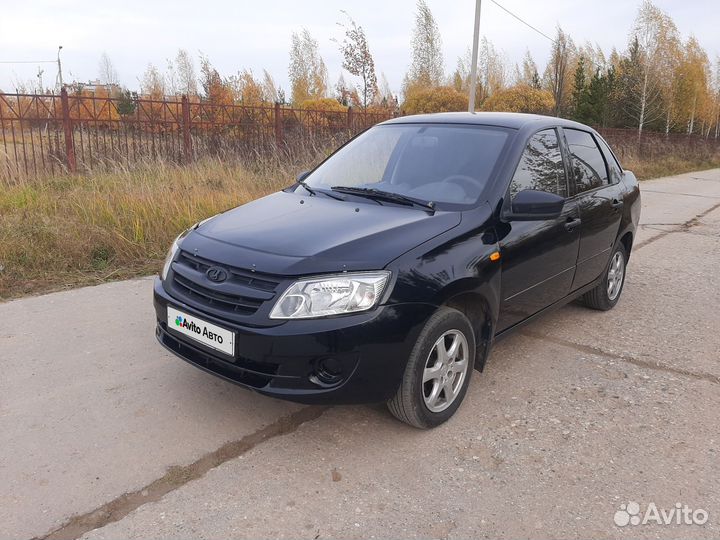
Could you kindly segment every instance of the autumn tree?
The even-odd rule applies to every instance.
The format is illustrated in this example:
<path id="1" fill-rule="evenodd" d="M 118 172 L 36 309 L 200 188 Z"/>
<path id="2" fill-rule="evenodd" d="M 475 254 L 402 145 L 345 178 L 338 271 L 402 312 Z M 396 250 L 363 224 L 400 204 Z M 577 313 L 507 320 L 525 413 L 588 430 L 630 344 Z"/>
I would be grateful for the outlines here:
<path id="1" fill-rule="evenodd" d="M 362 108 L 367 110 L 368 105 L 372 103 L 378 91 L 374 60 L 370 52 L 366 36 L 362 27 L 358 25 L 345 11 L 341 11 L 348 17 L 348 24 L 339 24 L 345 29 L 345 35 L 343 41 L 339 43 L 340 52 L 343 57 L 342 67 L 351 74 L 361 79 L 358 88 Z"/>
<path id="2" fill-rule="evenodd" d="M 676 83 L 674 108 L 679 119 L 685 124 L 687 134 L 695 133 L 698 119 L 706 124 L 710 122 L 711 110 L 711 99 L 709 91 L 709 85 L 708 74 L 710 70 L 710 64 L 706 53 L 694 37 L 690 37 L 683 48 L 683 55 L 675 74 Z M 704 135 L 704 129 L 700 129 L 700 133 Z"/>
<path id="3" fill-rule="evenodd" d="M 715 107 L 715 123 L 714 138 L 717 139 L 720 137 L 720 55 L 716 57 L 715 66 L 713 72 L 713 91 Z"/>
<path id="4" fill-rule="evenodd" d="M 147 96 L 153 99 L 162 99 L 166 92 L 165 81 L 163 76 L 155 65 L 149 62 L 140 82 L 141 92 L 144 96 Z"/>
<path id="5" fill-rule="evenodd" d="M 634 64 L 626 64 L 626 70 L 630 77 L 625 78 L 624 82 L 633 84 L 625 90 L 634 98 L 628 101 L 626 111 L 634 122 L 638 130 L 638 138 L 642 135 L 643 128 L 661 118 L 664 112 L 662 84 L 663 76 L 662 69 L 668 49 L 676 32 L 676 28 L 671 18 L 648 0 L 644 0 L 639 9 L 631 35 L 631 54 Z"/>
<path id="6" fill-rule="evenodd" d="M 229 77 L 226 84 L 232 88 L 233 92 L 233 101 L 245 105 L 255 106 L 260 105 L 264 102 L 271 100 L 271 97 L 266 96 L 264 90 L 263 83 L 255 78 L 251 70 L 245 69 L 236 75 Z"/>
<path id="7" fill-rule="evenodd" d="M 106 52 L 103 52 L 100 58 L 98 68 L 98 78 L 101 83 L 105 85 L 117 85 L 119 81 L 119 78 L 116 70 L 109 56 Z"/>
<path id="8" fill-rule="evenodd" d="M 451 86 L 441 86 L 439 87 L 417 87 L 407 96 L 402 108 L 405 114 L 413 114 L 443 112 L 460 111 L 467 110 L 468 104 L 468 96 L 458 91 Z"/>
<path id="9" fill-rule="evenodd" d="M 210 102 L 218 104 L 232 104 L 233 100 L 233 91 L 229 84 L 227 84 L 217 70 L 211 63 L 207 57 L 201 57 L 200 81 L 205 99 Z"/>
<path id="10" fill-rule="evenodd" d="M 544 74 L 545 84 L 548 90 L 552 93 L 555 105 L 553 111 L 556 116 L 562 116 L 565 110 L 568 91 L 570 84 L 569 68 L 575 47 L 571 38 L 558 26 L 555 40 L 553 42 L 550 59 Z"/>
<path id="11" fill-rule="evenodd" d="M 376 104 L 382 107 L 394 107 L 398 104 L 391 88 L 385 73 L 381 72 L 377 96 L 376 97 Z"/>
<path id="12" fill-rule="evenodd" d="M 335 86 L 335 98 L 338 103 L 346 107 L 351 106 L 355 107 L 360 106 L 360 98 L 356 89 L 350 87 L 345 80 L 344 75 L 341 73 Z"/>
<path id="13" fill-rule="evenodd" d="M 537 89 L 541 89 L 541 83 L 537 66 L 529 50 L 526 50 L 525 56 L 524 56 L 521 69 L 518 69 L 516 84 L 526 85 Z"/>
<path id="14" fill-rule="evenodd" d="M 520 84 L 497 92 L 488 98 L 483 105 L 483 110 L 490 111 L 516 112 L 542 114 L 548 114 L 553 110 L 555 102 L 552 93 L 546 90 L 538 89 L 526 84 Z"/>
<path id="15" fill-rule="evenodd" d="M 141 108 L 140 112 L 144 119 L 153 122 L 162 119 L 162 104 L 157 102 L 164 99 L 166 94 L 165 79 L 157 67 L 150 63 L 147 67 L 145 72 L 141 80 L 141 93 L 145 99 L 149 98 L 155 101 Z"/>
<path id="16" fill-rule="evenodd" d="M 493 44 L 487 38 L 483 37 L 479 45 L 477 70 L 476 103 L 480 104 L 492 94 L 503 89 L 507 86 L 508 73 L 507 66 L 504 56 L 496 50 Z M 468 46 L 464 55 L 458 58 L 457 67 L 451 78 L 451 85 L 459 91 L 467 93 L 470 86 L 471 50 Z"/>
<path id="17" fill-rule="evenodd" d="M 506 87 L 507 75 L 507 69 L 505 60 L 502 54 L 496 50 L 493 44 L 485 37 L 483 37 L 480 44 L 478 58 L 478 80 L 485 90 L 485 97 L 489 97 Z"/>
<path id="18" fill-rule="evenodd" d="M 195 70 L 195 65 L 193 59 L 185 49 L 179 49 L 175 58 L 175 66 L 177 81 L 177 90 L 182 94 L 189 96 L 194 96 L 198 94 L 198 87 L 197 78 Z"/>
<path id="19" fill-rule="evenodd" d="M 304 101 L 310 99 L 317 99 L 326 97 L 327 91 L 327 68 L 319 52 L 318 42 L 313 38 L 307 29 L 303 29 L 300 33 L 293 32 L 291 40 L 289 75 L 291 86 L 291 97 L 293 104 L 299 105 Z"/>
<path id="20" fill-rule="evenodd" d="M 263 70 L 263 80 L 262 82 L 263 92 L 267 100 L 271 102 L 275 103 L 279 102 L 279 98 L 278 91 L 275 81 L 271 74 L 267 70 Z"/>
<path id="21" fill-rule="evenodd" d="M 418 0 L 416 8 L 415 21 L 412 37 L 412 59 L 409 71 L 405 77 L 403 89 L 406 94 L 415 86 L 427 88 L 441 85 L 444 77 L 444 66 L 442 50 L 442 42 L 437 23 L 431 11 L 424 0 Z"/>

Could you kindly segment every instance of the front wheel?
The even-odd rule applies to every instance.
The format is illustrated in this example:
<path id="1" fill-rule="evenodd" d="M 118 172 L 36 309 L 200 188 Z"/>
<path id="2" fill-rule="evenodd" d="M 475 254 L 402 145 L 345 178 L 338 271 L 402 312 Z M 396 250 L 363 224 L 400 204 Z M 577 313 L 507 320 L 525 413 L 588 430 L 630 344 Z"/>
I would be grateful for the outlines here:
<path id="1" fill-rule="evenodd" d="M 442 307 L 429 319 L 422 331 L 412 351 L 400 386 L 395 395 L 388 403 L 389 410 L 396 418 L 413 426 L 424 429 L 435 427 L 449 419 L 459 407 L 466 393 L 473 370 L 475 355 L 475 337 L 471 324 L 462 313 L 452 308 Z"/>
<path id="2" fill-rule="evenodd" d="M 624 285 L 626 270 L 627 255 L 624 246 L 620 243 L 614 250 L 605 273 L 604 278 L 599 285 L 584 295 L 585 304 L 591 308 L 601 310 L 608 310 L 615 306 L 619 299 Z"/>

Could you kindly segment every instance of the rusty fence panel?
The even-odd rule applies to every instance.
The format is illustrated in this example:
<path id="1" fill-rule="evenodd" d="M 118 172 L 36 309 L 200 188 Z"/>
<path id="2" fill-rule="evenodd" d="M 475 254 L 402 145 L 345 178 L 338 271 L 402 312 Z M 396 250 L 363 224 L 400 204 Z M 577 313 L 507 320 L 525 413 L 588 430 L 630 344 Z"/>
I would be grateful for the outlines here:
<path id="1" fill-rule="evenodd" d="M 253 106 L 213 103 L 196 96 L 158 99 L 130 96 L 111 97 L 92 92 L 63 89 L 60 95 L 0 94 L 0 179 L 9 181 L 62 173 L 99 171 L 117 168 L 130 168 L 139 164 L 163 162 L 185 164 L 207 156 L 230 158 L 296 149 L 304 146 L 343 142 L 355 134 L 392 116 L 392 112 L 368 112 L 349 110 L 305 110 L 277 104 Z"/>

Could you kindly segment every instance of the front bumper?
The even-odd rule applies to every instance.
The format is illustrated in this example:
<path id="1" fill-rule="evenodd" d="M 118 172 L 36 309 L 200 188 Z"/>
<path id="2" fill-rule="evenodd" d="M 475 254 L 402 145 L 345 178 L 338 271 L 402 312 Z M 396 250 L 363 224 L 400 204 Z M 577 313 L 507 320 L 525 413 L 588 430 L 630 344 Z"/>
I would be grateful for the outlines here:
<path id="1" fill-rule="evenodd" d="M 163 288 L 161 280 L 157 278 L 154 284 L 154 303 L 157 319 L 156 336 L 164 347 L 191 364 L 222 378 L 266 395 L 304 403 L 362 403 L 386 401 L 392 397 L 400 384 L 410 353 L 424 324 L 436 309 L 433 305 L 412 303 L 381 306 L 370 312 L 331 318 L 285 321 L 275 326 L 258 328 L 240 325 L 207 314 L 173 298 Z M 234 359 L 190 339 L 167 327 L 167 304 L 236 333 Z M 331 366 L 334 377 L 323 377 Z"/>

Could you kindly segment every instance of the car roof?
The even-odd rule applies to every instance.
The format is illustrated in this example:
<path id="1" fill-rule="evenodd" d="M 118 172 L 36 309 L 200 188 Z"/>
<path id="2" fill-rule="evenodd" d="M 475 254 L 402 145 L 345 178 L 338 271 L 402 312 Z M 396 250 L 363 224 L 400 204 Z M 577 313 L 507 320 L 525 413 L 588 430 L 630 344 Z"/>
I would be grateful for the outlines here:
<path id="1" fill-rule="evenodd" d="M 594 131 L 589 127 L 577 122 L 556 117 L 533 114 L 502 112 L 479 112 L 475 113 L 463 112 L 446 112 L 438 113 L 403 116 L 385 121 L 380 125 L 393 124 L 426 123 L 463 124 L 483 125 L 519 129 L 532 125 L 539 128 L 546 125 L 577 128 Z"/>

